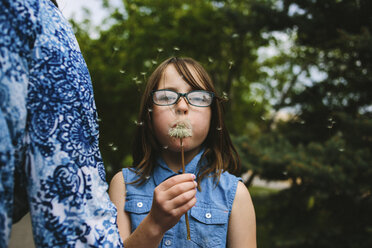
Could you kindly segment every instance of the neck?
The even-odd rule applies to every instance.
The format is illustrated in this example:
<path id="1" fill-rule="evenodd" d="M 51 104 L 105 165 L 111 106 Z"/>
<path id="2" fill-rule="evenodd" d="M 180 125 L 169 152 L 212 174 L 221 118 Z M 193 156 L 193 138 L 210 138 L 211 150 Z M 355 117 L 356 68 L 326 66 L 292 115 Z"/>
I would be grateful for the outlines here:
<path id="1" fill-rule="evenodd" d="M 176 173 L 178 173 L 178 171 L 182 170 L 181 152 L 176 152 L 168 150 L 163 150 L 162 154 L 161 154 L 163 159 L 170 169 Z M 200 152 L 200 148 L 198 146 L 198 148 L 184 152 L 184 159 L 185 165 L 187 164 Z"/>

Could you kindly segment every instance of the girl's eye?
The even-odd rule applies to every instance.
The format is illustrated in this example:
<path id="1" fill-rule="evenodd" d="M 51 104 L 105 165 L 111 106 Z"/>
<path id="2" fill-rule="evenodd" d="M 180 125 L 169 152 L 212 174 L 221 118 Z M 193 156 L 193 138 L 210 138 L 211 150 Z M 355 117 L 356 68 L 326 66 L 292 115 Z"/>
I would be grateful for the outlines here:
<path id="1" fill-rule="evenodd" d="M 188 96 L 190 103 L 194 105 L 203 107 L 208 106 L 211 104 L 213 97 L 209 92 L 203 91 L 198 91 L 196 92 L 191 92 Z"/>
<path id="2" fill-rule="evenodd" d="M 172 102 L 176 100 L 177 97 L 176 97 L 171 94 L 163 94 L 159 96 L 158 99 L 160 101 L 165 102 L 169 103 L 167 102 Z"/>

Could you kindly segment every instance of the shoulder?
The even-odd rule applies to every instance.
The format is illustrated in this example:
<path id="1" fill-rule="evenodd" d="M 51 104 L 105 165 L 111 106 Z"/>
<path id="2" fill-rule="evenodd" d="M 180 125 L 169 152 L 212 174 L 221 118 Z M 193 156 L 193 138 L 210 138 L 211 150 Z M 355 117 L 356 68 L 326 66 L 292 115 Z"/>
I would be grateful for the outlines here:
<path id="1" fill-rule="evenodd" d="M 126 189 L 125 188 L 125 182 L 122 171 L 119 171 L 119 172 L 115 174 L 110 183 L 109 192 L 110 199 L 115 203 L 116 200 L 120 200 L 124 198 Z"/>
<path id="2" fill-rule="evenodd" d="M 256 223 L 254 207 L 252 202 L 251 197 L 247 188 L 241 181 L 239 181 L 237 187 L 236 193 L 233 205 L 230 219 L 229 224 L 229 229 L 228 240 L 230 247 L 243 247 L 242 244 L 249 245 L 246 247 L 256 247 Z"/>
<path id="3" fill-rule="evenodd" d="M 252 216 L 250 217 L 254 217 L 254 209 L 252 200 L 249 192 L 247 188 L 244 184 L 243 182 L 239 181 L 237 187 L 234 201 L 233 206 L 233 210 L 231 210 L 237 212 L 241 212 L 248 211 Z"/>
<path id="4" fill-rule="evenodd" d="M 125 182 L 124 179 L 123 173 L 124 172 L 120 171 L 116 173 L 111 180 L 110 186 L 112 184 L 124 183 Z"/>
<path id="5" fill-rule="evenodd" d="M 243 182 L 239 181 L 237 185 L 236 194 L 235 199 L 237 202 L 242 201 L 246 203 L 251 202 L 251 197 L 249 192 L 246 186 L 245 186 Z M 234 202 L 235 204 L 235 201 Z"/>

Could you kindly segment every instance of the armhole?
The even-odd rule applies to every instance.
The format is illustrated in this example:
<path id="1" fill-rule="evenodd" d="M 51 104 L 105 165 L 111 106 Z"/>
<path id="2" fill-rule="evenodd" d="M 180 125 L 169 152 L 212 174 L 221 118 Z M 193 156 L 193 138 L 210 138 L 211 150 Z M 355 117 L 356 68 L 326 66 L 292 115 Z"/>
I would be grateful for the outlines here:
<path id="1" fill-rule="evenodd" d="M 239 181 L 243 182 L 243 180 L 239 177 L 238 177 L 231 175 L 233 181 L 232 185 L 231 190 L 228 195 L 229 195 L 228 201 L 229 211 L 229 215 L 231 214 L 232 208 L 236 195 L 238 185 Z"/>
<path id="2" fill-rule="evenodd" d="M 128 172 L 126 168 L 123 168 L 122 171 L 123 178 L 124 182 L 125 185 L 127 181 L 128 173 L 127 175 Z"/>

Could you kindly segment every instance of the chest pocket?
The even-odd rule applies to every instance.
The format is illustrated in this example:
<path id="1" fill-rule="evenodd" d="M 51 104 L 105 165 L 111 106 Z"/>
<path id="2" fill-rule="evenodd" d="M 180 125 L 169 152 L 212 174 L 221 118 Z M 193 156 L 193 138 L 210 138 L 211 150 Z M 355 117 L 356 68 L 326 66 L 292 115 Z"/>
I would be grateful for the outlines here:
<path id="1" fill-rule="evenodd" d="M 132 232 L 135 230 L 149 212 L 151 208 L 152 204 L 152 197 L 146 196 L 127 196 L 124 210 L 129 213 L 131 221 L 131 226 Z"/>
<path id="2" fill-rule="evenodd" d="M 226 247 L 227 230 L 229 213 L 228 210 L 225 210 L 214 208 L 211 206 L 195 206 L 190 210 L 191 219 L 190 223 L 191 235 L 191 239 L 201 247 Z"/>

